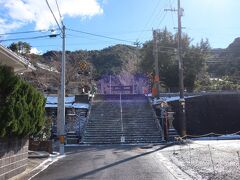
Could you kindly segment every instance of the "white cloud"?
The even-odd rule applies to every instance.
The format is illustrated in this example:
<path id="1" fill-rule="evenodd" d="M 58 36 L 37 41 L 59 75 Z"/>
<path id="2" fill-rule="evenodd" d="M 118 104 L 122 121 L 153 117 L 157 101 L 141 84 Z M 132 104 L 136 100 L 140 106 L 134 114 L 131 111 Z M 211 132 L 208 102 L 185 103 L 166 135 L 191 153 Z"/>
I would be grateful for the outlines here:
<path id="1" fill-rule="evenodd" d="M 13 21 L 15 22 L 8 22 L 4 19 L 0 18 L 0 34 L 11 31 L 11 30 L 19 28 L 24 24 L 21 22 Z"/>
<path id="2" fill-rule="evenodd" d="M 30 54 L 42 54 L 42 52 L 37 49 L 38 48 L 32 47 L 30 51 Z"/>
<path id="3" fill-rule="evenodd" d="M 5 31 L 8 30 L 8 25 L 10 28 L 14 25 L 19 27 L 26 24 L 31 23 L 35 23 L 35 29 L 48 29 L 56 25 L 51 13 L 46 4 L 45 0 L 0 0 L 0 13 L 5 15 L 0 23 L 0 29 L 5 25 Z M 90 18 L 96 15 L 99 15 L 103 13 L 103 10 L 97 0 L 58 0 L 59 7 L 62 14 L 63 18 L 67 16 L 71 17 Z M 49 3 L 55 15 L 59 22 L 60 18 L 57 9 L 55 0 L 48 0 Z M 10 24 L 6 23 L 10 21 Z"/>

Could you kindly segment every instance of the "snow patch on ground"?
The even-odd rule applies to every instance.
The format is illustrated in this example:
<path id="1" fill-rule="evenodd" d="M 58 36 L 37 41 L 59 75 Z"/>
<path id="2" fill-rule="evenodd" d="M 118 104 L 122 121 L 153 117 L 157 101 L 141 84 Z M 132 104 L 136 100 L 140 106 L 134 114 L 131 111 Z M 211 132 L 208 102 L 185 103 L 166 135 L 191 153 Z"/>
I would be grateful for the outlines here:
<path id="1" fill-rule="evenodd" d="M 192 179 L 189 175 L 188 173 L 184 172 L 175 164 L 170 161 L 168 161 L 170 160 L 161 154 L 163 153 L 158 152 L 158 154 L 156 158 L 156 159 L 162 163 L 175 178 L 179 180 L 187 180 Z M 197 178 L 198 176 L 199 178 L 199 175 L 195 173 Z"/>
<path id="2" fill-rule="evenodd" d="M 173 163 L 184 172 L 186 173 L 194 179 L 202 179 L 225 180 L 227 179 L 236 180 L 240 179 L 240 173 L 239 175 L 240 165 L 240 140 L 196 140 L 192 141 L 189 141 L 185 144 L 177 144 L 167 148 L 161 151 L 164 157 Z"/>
<path id="3" fill-rule="evenodd" d="M 49 66 L 45 64 L 39 63 L 37 63 L 37 66 L 42 69 L 53 72 L 57 72 L 58 73 L 57 69 L 54 67 Z"/>

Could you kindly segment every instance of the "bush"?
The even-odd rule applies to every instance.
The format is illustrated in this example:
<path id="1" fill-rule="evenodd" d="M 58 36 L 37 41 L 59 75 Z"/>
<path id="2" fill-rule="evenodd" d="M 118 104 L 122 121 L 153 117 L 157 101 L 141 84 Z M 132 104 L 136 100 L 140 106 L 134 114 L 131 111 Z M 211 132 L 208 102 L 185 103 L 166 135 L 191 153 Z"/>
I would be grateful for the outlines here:
<path id="1" fill-rule="evenodd" d="M 31 135 L 38 133 L 42 128 L 45 122 L 45 100 L 44 96 L 29 84 L 21 79 L 13 73 L 11 69 L 4 66 L 0 66 L 0 93 L 1 97 L 0 120 L 0 137 L 24 136 Z"/>

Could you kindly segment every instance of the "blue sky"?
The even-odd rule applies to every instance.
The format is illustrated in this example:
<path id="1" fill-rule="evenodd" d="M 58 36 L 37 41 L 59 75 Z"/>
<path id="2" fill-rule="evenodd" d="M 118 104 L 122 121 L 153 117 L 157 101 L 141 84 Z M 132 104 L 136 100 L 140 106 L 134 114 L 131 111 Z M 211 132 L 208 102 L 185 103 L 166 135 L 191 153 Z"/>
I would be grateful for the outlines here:
<path id="1" fill-rule="evenodd" d="M 58 0 L 60 10 L 64 18 L 64 22 L 69 29 L 74 29 L 124 40 L 126 41 L 113 40 L 109 39 L 92 36 L 67 30 L 67 41 L 66 46 L 67 50 L 89 49 L 87 50 L 100 49 L 117 44 L 131 44 L 136 41 L 144 42 L 152 38 L 152 34 L 151 29 L 167 27 L 171 32 L 175 33 L 177 24 L 177 13 L 165 12 L 164 9 L 177 7 L 177 0 L 83 0 Z M 199 42 L 201 38 L 208 38 L 212 47 L 217 48 L 226 48 L 236 37 L 240 37 L 240 20 L 238 22 L 240 2 L 239 0 L 182 0 L 181 2 L 184 9 L 184 15 L 182 19 L 183 30 L 193 39 L 192 44 Z M 42 29 L 56 28 L 56 24 L 47 7 L 45 0 L 0 0 L 0 34 L 11 32 L 28 31 Z M 29 43 L 35 48 L 42 52 L 49 50 L 61 50 L 61 37 L 56 38 L 48 38 L 29 40 L 23 40 Z M 3 40 L 22 37 L 33 37 L 38 36 L 47 35 L 51 32 L 36 33 L 2 36 L 0 39 Z M 60 20 L 57 10 L 55 0 L 48 0 L 58 20 Z M 2 44 L 7 45 L 12 41 L 3 41 Z"/>

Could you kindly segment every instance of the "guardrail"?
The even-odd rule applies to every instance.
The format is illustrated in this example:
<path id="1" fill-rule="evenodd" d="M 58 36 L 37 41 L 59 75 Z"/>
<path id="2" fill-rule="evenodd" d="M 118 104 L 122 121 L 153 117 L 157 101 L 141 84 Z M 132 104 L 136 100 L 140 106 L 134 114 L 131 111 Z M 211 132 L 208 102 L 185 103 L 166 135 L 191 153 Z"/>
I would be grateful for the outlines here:
<path id="1" fill-rule="evenodd" d="M 25 58 L 21 56 L 9 49 L 0 44 L 0 48 L 10 55 L 12 56 L 25 66 L 27 66 L 27 68 L 29 68 L 33 70 L 36 70 L 36 68 Z"/>

